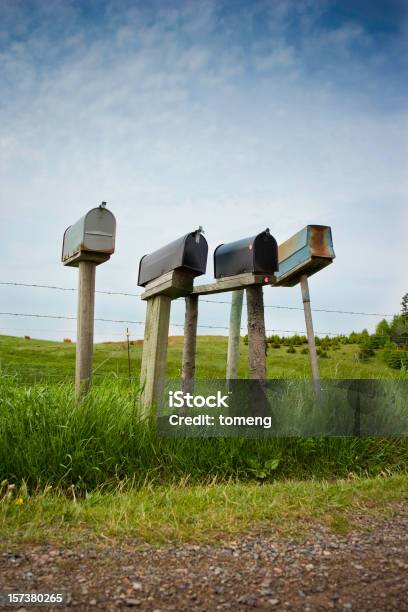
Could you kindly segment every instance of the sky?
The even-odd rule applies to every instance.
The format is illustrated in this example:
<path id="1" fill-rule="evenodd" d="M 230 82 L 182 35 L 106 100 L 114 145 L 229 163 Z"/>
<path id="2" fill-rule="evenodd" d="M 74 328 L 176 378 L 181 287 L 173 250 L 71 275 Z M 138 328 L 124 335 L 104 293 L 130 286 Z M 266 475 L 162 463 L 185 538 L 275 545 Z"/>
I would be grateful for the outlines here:
<path id="1" fill-rule="evenodd" d="M 216 245 L 253 235 L 269 227 L 279 244 L 308 224 L 331 225 L 336 258 L 333 264 L 310 279 L 312 308 L 392 314 L 398 311 L 402 295 L 407 292 L 408 4 L 397 0 L 131 0 L 0 0 L 0 282 L 18 282 L 76 288 L 78 271 L 60 264 L 63 230 L 104 199 L 117 218 L 116 251 L 110 261 L 97 268 L 97 290 L 138 294 L 137 275 L 141 256 L 202 225 L 209 245 L 207 274 L 196 281 L 209 282 L 213 277 L 212 253 Z M 71 316 L 76 314 L 76 292 L 0 285 L 1 312 Z M 95 321 L 95 341 L 123 339 L 127 325 L 133 338 L 142 338 L 146 304 L 137 297 L 97 294 L 95 317 L 140 322 L 130 324 Z M 292 288 L 264 288 L 266 327 L 270 330 L 305 330 L 299 286 Z M 0 333 L 54 339 L 75 336 L 75 320 L 0 316 Z M 346 333 L 366 327 L 371 331 L 381 317 L 314 312 L 316 332 Z M 199 316 L 200 333 L 227 334 L 229 305 L 201 302 Z M 184 315 L 183 300 L 173 301 L 170 334 L 181 334 Z M 227 302 L 231 294 L 221 294 L 211 299 Z M 291 306 L 299 311 L 268 307 Z"/>

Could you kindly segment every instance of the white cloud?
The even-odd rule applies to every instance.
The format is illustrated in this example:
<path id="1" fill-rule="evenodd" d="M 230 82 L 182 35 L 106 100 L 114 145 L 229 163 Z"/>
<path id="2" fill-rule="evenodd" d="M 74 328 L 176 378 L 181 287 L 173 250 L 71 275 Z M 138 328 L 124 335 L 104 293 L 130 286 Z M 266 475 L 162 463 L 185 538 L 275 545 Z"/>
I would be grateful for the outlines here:
<path id="1" fill-rule="evenodd" d="M 300 14 L 304 30 L 315 34 L 296 49 L 284 35 L 294 4 L 283 2 L 270 12 L 271 43 L 239 45 L 217 13 L 217 3 L 203 2 L 196 11 L 190 3 L 159 11 L 152 22 L 138 6 L 119 16 L 112 3 L 108 27 L 87 33 L 78 22 L 78 15 L 65 3 L 47 9 L 44 20 L 56 16 L 59 29 L 65 18 L 67 33 L 53 40 L 46 25 L 31 29 L 24 11 L 17 16 L 20 40 L 3 49 L 1 58 L 8 84 L 0 111 L 1 133 L 2 228 L 7 228 L 1 244 L 2 279 L 69 285 L 76 282 L 76 271 L 62 268 L 59 258 L 63 229 L 90 208 L 106 198 L 118 219 L 117 251 L 110 262 L 97 270 L 99 288 L 135 291 L 139 256 L 202 223 L 211 246 L 271 227 L 279 242 L 309 222 L 332 224 L 337 260 L 333 266 L 311 280 L 315 304 L 351 310 L 395 311 L 402 293 L 405 248 L 403 227 L 406 192 L 407 119 L 404 110 L 383 111 L 366 95 L 373 78 L 351 54 L 351 45 L 366 35 L 353 24 L 328 34 L 319 30 L 307 10 Z M 37 294 L 29 303 L 19 298 L 24 294 L 2 292 L 4 309 L 73 314 L 76 305 L 63 294 Z M 350 75 L 360 75 L 360 91 L 337 82 L 331 66 L 321 61 L 319 71 L 308 72 L 306 58 L 316 61 L 335 40 L 338 53 L 348 50 Z M 138 300 L 98 299 L 98 313 L 109 318 L 143 319 L 144 307 Z M 303 329 L 301 313 L 268 310 L 268 327 Z M 319 316 L 315 326 L 342 332 L 372 321 Z M 200 322 L 224 325 L 228 319 L 227 308 L 202 304 Z M 298 289 L 268 293 L 267 302 L 299 304 Z M 175 317 L 182 321 L 181 306 L 175 305 Z M 9 318 L 0 318 L 1 326 L 11 326 Z M 213 271 L 210 250 L 209 275 Z"/>

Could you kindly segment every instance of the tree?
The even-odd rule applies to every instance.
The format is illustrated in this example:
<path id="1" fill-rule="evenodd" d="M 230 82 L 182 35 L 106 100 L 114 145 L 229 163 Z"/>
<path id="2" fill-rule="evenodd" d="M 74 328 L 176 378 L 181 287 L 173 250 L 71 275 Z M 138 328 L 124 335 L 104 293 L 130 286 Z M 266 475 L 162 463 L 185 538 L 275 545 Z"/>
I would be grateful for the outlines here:
<path id="1" fill-rule="evenodd" d="M 375 333 L 380 336 L 385 336 L 389 338 L 390 336 L 391 331 L 390 326 L 387 320 L 383 319 L 377 324 Z"/>
<path id="2" fill-rule="evenodd" d="M 391 337 L 392 341 L 399 347 L 404 347 L 408 346 L 408 318 L 402 314 L 394 316 L 391 326 Z"/>
<path id="3" fill-rule="evenodd" d="M 401 314 L 404 318 L 408 320 L 408 293 L 407 293 L 402 297 L 401 308 Z"/>

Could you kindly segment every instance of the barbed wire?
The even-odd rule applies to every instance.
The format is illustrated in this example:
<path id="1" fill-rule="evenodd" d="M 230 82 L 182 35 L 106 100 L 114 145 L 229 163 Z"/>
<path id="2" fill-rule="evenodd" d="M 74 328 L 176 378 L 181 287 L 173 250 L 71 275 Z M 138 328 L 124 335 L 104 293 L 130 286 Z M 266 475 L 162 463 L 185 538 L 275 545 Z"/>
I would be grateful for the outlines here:
<path id="1" fill-rule="evenodd" d="M 76 334 L 76 329 L 55 329 L 47 328 L 7 327 L 0 327 L 0 330 L 5 331 L 18 331 L 23 334 L 27 334 L 29 332 L 43 332 L 55 334 Z M 119 332 L 117 331 L 109 330 L 104 332 L 100 331 L 95 331 L 94 336 L 106 337 L 107 335 L 126 336 L 126 331 Z M 133 332 L 130 331 L 131 336 Z"/>
<path id="2" fill-rule="evenodd" d="M 0 316 L 9 316 L 33 318 L 45 318 L 63 320 L 76 320 L 76 316 L 64 315 L 49 315 L 34 313 L 24 313 L 4 312 L 0 312 Z M 118 320 L 102 318 L 96 318 L 93 320 L 101 322 L 122 323 L 138 325 L 144 325 L 145 321 L 123 320 Z M 296 334 L 305 335 L 306 331 L 296 330 L 286 330 L 274 328 L 270 329 L 265 329 L 265 331 L 270 332 L 294 333 Z M 229 326 L 205 325 L 198 325 L 197 328 L 210 329 L 218 329 L 229 330 Z M 345 334 L 338 332 L 330 332 L 316 331 L 315 334 L 322 335 L 342 336 Z M 170 326 L 184 328 L 184 324 L 170 322 Z M 241 327 L 240 330 L 245 330 L 245 327 Z"/>
<path id="3" fill-rule="evenodd" d="M 312 311 L 319 312 L 350 315 L 365 316 L 371 316 L 392 318 L 395 314 L 383 313 L 377 313 L 358 311 L 351 311 L 323 308 L 312 308 Z M 49 285 L 35 284 L 15 282 L 0 282 L 0 286 L 8 286 L 27 287 L 76 292 L 77 288 L 72 288 Z M 132 297 L 140 297 L 143 293 L 131 293 L 116 291 L 96 290 L 96 293 L 106 295 Z M 263 306 L 267 308 L 288 310 L 303 311 L 302 307 L 289 306 L 283 305 L 266 305 Z M 201 302 L 217 304 L 225 304 L 230 305 L 231 302 L 226 300 L 213 300 L 204 298 L 200 298 Z"/>
<path id="4" fill-rule="evenodd" d="M 0 282 L 0 285 L 5 286 L 29 287 L 34 288 L 39 288 L 64 291 L 75 292 L 79 289 L 73 288 L 57 286 L 50 285 L 34 284 L 14 282 Z M 119 295 L 129 297 L 139 297 L 142 295 L 141 293 L 137 294 L 123 292 L 96 290 L 95 293 L 110 295 Z"/>

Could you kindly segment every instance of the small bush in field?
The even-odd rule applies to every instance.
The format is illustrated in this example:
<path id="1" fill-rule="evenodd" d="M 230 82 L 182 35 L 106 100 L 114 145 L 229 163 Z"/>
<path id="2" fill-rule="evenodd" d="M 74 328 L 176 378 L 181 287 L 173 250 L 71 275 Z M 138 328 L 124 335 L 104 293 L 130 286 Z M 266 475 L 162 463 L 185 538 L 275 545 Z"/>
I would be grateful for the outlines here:
<path id="1" fill-rule="evenodd" d="M 292 354 L 296 353 L 296 348 L 295 350 L 294 346 L 289 346 L 289 347 L 286 352 Z"/>
<path id="2" fill-rule="evenodd" d="M 384 351 L 383 356 L 384 360 L 389 367 L 393 369 L 397 369 L 408 368 L 408 350 L 390 349 Z"/>
<path id="3" fill-rule="evenodd" d="M 307 352 L 309 352 L 307 348 L 303 348 L 301 351 L 301 354 L 305 355 L 309 353 Z"/>
<path id="4" fill-rule="evenodd" d="M 362 346 L 361 346 L 358 353 L 358 359 L 361 361 L 367 361 L 367 360 L 375 355 L 374 350 L 367 344 Z"/>

